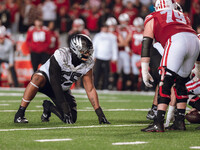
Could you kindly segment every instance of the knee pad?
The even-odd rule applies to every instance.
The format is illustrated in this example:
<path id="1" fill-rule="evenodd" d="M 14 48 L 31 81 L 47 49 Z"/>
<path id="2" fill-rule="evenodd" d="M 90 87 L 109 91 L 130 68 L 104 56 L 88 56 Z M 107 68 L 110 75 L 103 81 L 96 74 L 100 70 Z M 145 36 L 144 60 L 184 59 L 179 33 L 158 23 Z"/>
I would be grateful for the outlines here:
<path id="1" fill-rule="evenodd" d="M 163 103 L 168 105 L 170 101 L 171 89 L 172 85 L 173 87 L 174 81 L 177 75 L 173 71 L 169 70 L 166 66 L 162 66 L 158 68 L 160 71 L 161 78 L 159 79 L 161 80 L 159 84 L 158 99 L 158 104 Z"/>
<path id="2" fill-rule="evenodd" d="M 183 78 L 179 76 L 177 76 L 176 81 L 176 83 L 174 89 L 175 94 L 177 103 L 181 103 L 182 102 L 186 103 L 188 99 L 188 93 L 187 89 L 185 85 L 188 80 L 188 78 Z"/>
<path id="3" fill-rule="evenodd" d="M 164 78 L 161 82 L 160 80 L 159 88 L 158 99 L 158 104 L 163 103 L 168 105 L 170 101 L 171 89 L 172 85 L 173 87 L 175 77 L 173 76 L 167 75 L 166 74 Z"/>

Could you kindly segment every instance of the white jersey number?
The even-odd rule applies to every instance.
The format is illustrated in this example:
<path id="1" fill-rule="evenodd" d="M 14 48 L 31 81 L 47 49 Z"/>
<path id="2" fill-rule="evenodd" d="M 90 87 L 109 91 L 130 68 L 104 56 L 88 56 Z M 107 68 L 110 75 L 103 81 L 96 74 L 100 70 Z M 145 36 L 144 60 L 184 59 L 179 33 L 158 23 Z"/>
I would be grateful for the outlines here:
<path id="1" fill-rule="evenodd" d="M 46 38 L 45 36 L 45 32 L 41 31 L 39 32 L 34 32 L 33 35 L 33 41 L 36 42 L 44 42 Z"/>
<path id="2" fill-rule="evenodd" d="M 72 85 L 74 82 L 78 80 L 78 78 L 82 76 L 82 74 L 81 73 L 73 72 L 68 72 L 62 71 L 62 75 L 60 76 L 62 76 L 61 83 L 63 86 L 67 86 L 67 87 Z"/>
<path id="3" fill-rule="evenodd" d="M 186 16 L 182 15 L 184 14 L 177 11 L 169 10 L 165 10 L 160 12 L 162 14 L 167 14 L 166 23 L 174 22 L 175 21 L 185 24 L 187 24 L 185 17 Z M 173 16 L 174 13 L 174 18 Z"/>

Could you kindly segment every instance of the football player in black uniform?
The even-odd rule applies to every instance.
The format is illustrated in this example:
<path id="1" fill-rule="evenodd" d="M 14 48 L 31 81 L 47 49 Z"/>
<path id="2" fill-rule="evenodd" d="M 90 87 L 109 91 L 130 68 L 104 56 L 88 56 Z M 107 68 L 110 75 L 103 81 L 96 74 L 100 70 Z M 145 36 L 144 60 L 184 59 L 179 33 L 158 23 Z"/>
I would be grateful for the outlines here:
<path id="1" fill-rule="evenodd" d="M 58 116 L 64 123 L 71 124 L 75 123 L 77 118 L 77 105 L 75 99 L 71 94 L 70 88 L 73 83 L 78 80 L 79 77 L 82 77 L 85 90 L 90 101 L 98 117 L 100 124 L 110 124 L 107 120 L 99 104 L 98 96 L 95 88 L 93 82 L 93 75 L 92 70 L 94 63 L 92 56 L 93 50 L 92 42 L 90 38 L 83 34 L 78 34 L 71 38 L 71 39 L 69 48 L 64 47 L 57 50 L 55 52 L 47 62 L 43 65 L 42 65 L 38 71 L 34 73 L 30 82 L 25 90 L 20 106 L 14 118 L 14 123 L 28 123 L 28 121 L 25 117 L 25 111 L 31 101 L 35 96 L 38 91 L 47 95 L 54 103 L 48 100 L 44 100 L 43 105 L 43 113 L 40 119 L 44 122 L 48 122 L 51 115 L 51 112 Z"/>

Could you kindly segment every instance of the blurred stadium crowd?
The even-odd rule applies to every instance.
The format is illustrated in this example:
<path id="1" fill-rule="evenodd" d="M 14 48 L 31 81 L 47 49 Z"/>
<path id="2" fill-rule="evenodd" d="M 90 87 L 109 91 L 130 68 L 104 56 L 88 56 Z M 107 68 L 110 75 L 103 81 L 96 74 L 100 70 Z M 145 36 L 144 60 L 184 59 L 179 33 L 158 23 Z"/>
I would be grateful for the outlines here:
<path id="1" fill-rule="evenodd" d="M 0 46 L 0 62 L 1 66 L 0 75 L 0 86 L 9 87 L 22 87 L 26 86 L 30 79 L 33 71 L 36 71 L 39 65 L 44 63 L 53 53 L 58 47 L 68 46 L 70 37 L 78 33 L 87 34 L 93 39 L 101 32 L 114 34 L 116 37 L 118 56 L 114 58 L 106 56 L 106 52 L 101 52 L 93 57 L 97 60 L 108 61 L 110 65 L 95 65 L 94 71 L 95 78 L 99 76 L 95 83 L 96 89 L 123 90 L 134 90 L 138 91 L 143 90 L 149 90 L 143 85 L 140 70 L 140 59 L 144 19 L 148 14 L 154 11 L 154 0 L 0 0 L 0 20 L 1 26 L 5 26 L 6 31 L 0 29 L 0 45 L 2 45 L 6 42 L 1 42 L 1 39 L 9 39 L 12 41 L 14 62 L 10 62 L 10 59 L 5 58 Z M 188 15 L 191 20 L 192 27 L 200 34 L 200 0 L 175 0 L 180 4 L 183 9 L 183 12 Z M 101 45 L 102 49 L 107 46 L 109 47 L 105 40 L 96 40 L 94 46 Z M 81 81 L 74 84 L 74 88 L 81 88 Z M 106 34 L 101 37 L 109 39 L 110 35 Z M 100 78 L 99 73 L 104 72 Z M 15 69 L 13 72 L 13 66 Z M 98 70 L 98 74 L 95 74 Z M 98 69 L 102 70 L 99 72 Z"/>

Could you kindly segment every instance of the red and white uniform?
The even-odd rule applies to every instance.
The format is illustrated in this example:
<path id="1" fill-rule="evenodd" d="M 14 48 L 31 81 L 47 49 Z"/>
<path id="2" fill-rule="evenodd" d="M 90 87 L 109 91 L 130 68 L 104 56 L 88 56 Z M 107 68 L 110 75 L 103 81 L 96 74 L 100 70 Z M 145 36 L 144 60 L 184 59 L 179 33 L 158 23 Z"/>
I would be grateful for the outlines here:
<path id="1" fill-rule="evenodd" d="M 116 73 L 117 71 L 117 64 L 112 62 L 110 62 L 111 66 L 111 71 L 112 73 Z M 112 32 L 111 33 L 115 35 L 117 39 L 118 44 L 119 42 L 119 34 L 116 30 Z"/>
<path id="2" fill-rule="evenodd" d="M 27 36 L 26 41 L 31 51 L 36 53 L 40 53 L 44 52 L 48 53 L 48 49 L 50 44 L 50 36 L 49 31 L 45 26 L 41 27 L 43 28 L 37 29 L 33 26 L 31 27 L 30 27 L 27 33 Z"/>
<path id="3" fill-rule="evenodd" d="M 192 28 L 190 25 L 190 22 L 187 16 L 186 16 L 182 13 L 178 11 L 170 9 L 154 12 L 147 16 L 145 20 L 145 25 L 149 20 L 154 19 L 153 27 L 153 31 L 155 40 L 161 43 L 161 44 L 164 48 L 164 54 L 162 58 L 161 65 L 161 66 L 165 66 L 172 71 L 184 78 L 189 76 L 190 73 L 198 56 L 200 48 L 199 40 L 198 39 L 196 33 Z"/>
<path id="4" fill-rule="evenodd" d="M 130 74 L 130 57 L 129 52 L 125 50 L 125 47 L 119 47 L 119 55 L 117 63 L 117 72 L 120 73 L 121 73 L 123 69 L 124 74 L 128 74 L 126 75 Z M 128 35 L 130 34 L 132 26 L 122 26 L 120 24 L 117 30 L 118 34 L 120 34 L 124 40 L 125 40 Z"/>
<path id="5" fill-rule="evenodd" d="M 135 75 L 139 75 L 140 73 L 140 71 L 137 66 L 136 63 L 140 61 L 141 57 L 142 44 L 143 36 L 143 31 L 139 32 L 137 30 L 133 30 L 131 34 L 131 43 L 130 47 L 132 52 L 131 61 L 132 73 Z"/>

